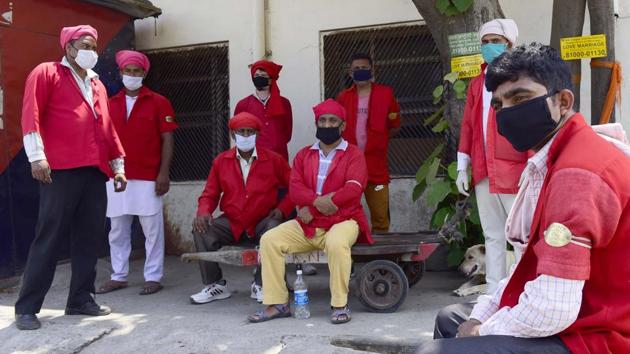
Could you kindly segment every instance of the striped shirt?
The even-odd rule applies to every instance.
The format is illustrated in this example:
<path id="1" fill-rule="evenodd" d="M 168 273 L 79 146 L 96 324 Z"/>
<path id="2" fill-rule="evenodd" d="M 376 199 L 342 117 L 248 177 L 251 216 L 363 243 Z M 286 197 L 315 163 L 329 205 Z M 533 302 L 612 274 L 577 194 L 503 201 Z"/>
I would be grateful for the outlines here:
<path id="1" fill-rule="evenodd" d="M 317 195 L 321 195 L 323 186 L 327 176 L 329 168 L 332 163 L 337 150 L 345 151 L 348 146 L 348 142 L 342 138 L 341 141 L 334 149 L 329 152 L 327 156 L 325 156 L 319 145 L 321 143 L 318 141 L 311 146 L 312 150 L 319 150 L 319 158 L 318 171 L 317 184 L 316 191 Z"/>

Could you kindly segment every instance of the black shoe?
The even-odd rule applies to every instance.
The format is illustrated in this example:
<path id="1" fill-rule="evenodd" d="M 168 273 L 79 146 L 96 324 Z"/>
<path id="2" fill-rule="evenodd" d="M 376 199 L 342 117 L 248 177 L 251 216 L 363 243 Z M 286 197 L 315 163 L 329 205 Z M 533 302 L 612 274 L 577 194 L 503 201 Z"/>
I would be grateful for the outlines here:
<path id="1" fill-rule="evenodd" d="M 106 306 L 100 306 L 94 302 L 88 302 L 78 307 L 66 307 L 65 312 L 66 315 L 78 315 L 99 316 L 103 316 L 111 314 L 111 309 Z"/>
<path id="2" fill-rule="evenodd" d="M 15 314 L 15 323 L 17 328 L 21 330 L 35 330 L 40 328 L 41 324 L 36 315 L 34 314 Z"/>

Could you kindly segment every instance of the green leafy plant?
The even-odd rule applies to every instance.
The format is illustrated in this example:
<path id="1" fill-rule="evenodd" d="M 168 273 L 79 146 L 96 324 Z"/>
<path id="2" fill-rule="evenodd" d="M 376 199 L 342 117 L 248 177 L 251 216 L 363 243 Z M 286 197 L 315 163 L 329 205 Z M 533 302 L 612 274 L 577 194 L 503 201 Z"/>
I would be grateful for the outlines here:
<path id="1" fill-rule="evenodd" d="M 437 146 L 418 169 L 416 175 L 416 185 L 413 190 L 412 197 L 415 202 L 426 190 L 426 203 L 431 208 L 435 208 L 430 224 L 432 228 L 440 229 L 449 250 L 448 259 L 449 266 L 455 266 L 461 263 L 466 249 L 474 244 L 483 243 L 483 238 L 474 191 L 471 187 L 470 197 L 465 197 L 459 194 L 455 183 L 458 174 L 456 161 L 447 165 L 443 155 L 447 143 L 442 143 Z M 452 72 L 444 76 L 443 83 L 435 88 L 433 92 L 433 104 L 441 104 L 439 109 L 424 121 L 424 126 L 431 126 L 432 131 L 436 133 L 443 133 L 450 127 L 444 115 L 446 104 L 442 98 L 451 93 L 458 99 L 462 100 L 466 98 L 466 91 L 467 83 L 463 80 L 458 78 L 458 73 Z"/>
<path id="2" fill-rule="evenodd" d="M 475 0 L 436 0 L 436 7 L 439 12 L 444 15 L 449 16 L 456 16 L 462 14 L 468 10 L 473 4 Z"/>

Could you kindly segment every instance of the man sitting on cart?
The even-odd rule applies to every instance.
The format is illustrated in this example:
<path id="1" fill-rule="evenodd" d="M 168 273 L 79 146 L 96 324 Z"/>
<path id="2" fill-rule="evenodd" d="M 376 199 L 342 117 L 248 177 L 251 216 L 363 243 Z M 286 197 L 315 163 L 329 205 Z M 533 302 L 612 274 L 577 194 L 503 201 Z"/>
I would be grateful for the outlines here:
<path id="1" fill-rule="evenodd" d="M 262 126 L 261 121 L 255 116 L 245 111 L 234 116 L 229 122 L 230 133 L 237 146 L 222 153 L 215 158 L 204 190 L 199 198 L 197 215 L 193 223 L 194 240 L 197 252 L 215 251 L 225 245 L 245 242 L 256 243 L 266 231 L 280 224 L 295 208 L 288 196 L 277 202 L 278 188 L 288 188 L 290 172 L 290 168 L 286 160 L 280 155 L 268 149 L 256 147 L 256 137 Z M 201 273 L 204 286 L 200 292 L 189 297 L 192 303 L 199 304 L 227 298 L 231 296 L 219 265 L 214 262 L 200 262 Z M 262 302 L 260 269 L 258 269 L 251 287 L 251 297 Z M 219 202 L 222 215 L 213 219 L 212 214 Z"/>
<path id="2" fill-rule="evenodd" d="M 332 309 L 331 322 L 336 324 L 350 321 L 350 311 L 347 303 L 351 263 L 351 247 L 357 242 L 372 243 L 368 221 L 361 204 L 361 197 L 367 182 L 367 168 L 363 153 L 354 145 L 349 144 L 340 136 L 345 128 L 345 109 L 331 98 L 314 107 L 318 141 L 300 150 L 294 159 L 289 188 L 289 195 L 298 208 L 298 217 L 282 224 L 264 234 L 260 243 L 260 256 L 262 267 L 262 277 L 265 287 L 263 303 L 268 306 L 249 317 L 249 322 L 261 322 L 277 318 L 290 316 L 289 294 L 285 284 L 285 254 L 290 253 L 298 253 L 324 249 L 327 255 L 330 274 L 331 305 Z"/>

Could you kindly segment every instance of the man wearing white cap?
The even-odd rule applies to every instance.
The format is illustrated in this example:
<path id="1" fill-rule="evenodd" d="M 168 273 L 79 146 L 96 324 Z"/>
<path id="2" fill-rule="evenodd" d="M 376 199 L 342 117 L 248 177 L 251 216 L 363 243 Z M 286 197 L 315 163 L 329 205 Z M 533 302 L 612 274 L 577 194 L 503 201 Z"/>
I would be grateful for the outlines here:
<path id="1" fill-rule="evenodd" d="M 462 122 L 458 152 L 458 175 L 456 184 L 461 194 L 468 195 L 469 183 L 468 166 L 472 166 L 472 183 L 475 189 L 475 193 L 485 240 L 486 278 L 488 285 L 488 293 L 493 293 L 501 279 L 507 275 L 505 226 L 508 215 L 518 190 L 518 182 L 527 160 L 527 152 L 517 152 L 504 137 L 498 134 L 495 113 L 490 104 L 492 94 L 484 87 L 486 66 L 502 53 L 514 46 L 518 35 L 516 23 L 510 19 L 495 19 L 482 25 L 479 31 L 479 37 L 481 41 L 481 53 L 483 57 L 482 73 L 471 81 Z M 520 255 L 517 248 L 517 260 Z"/>

